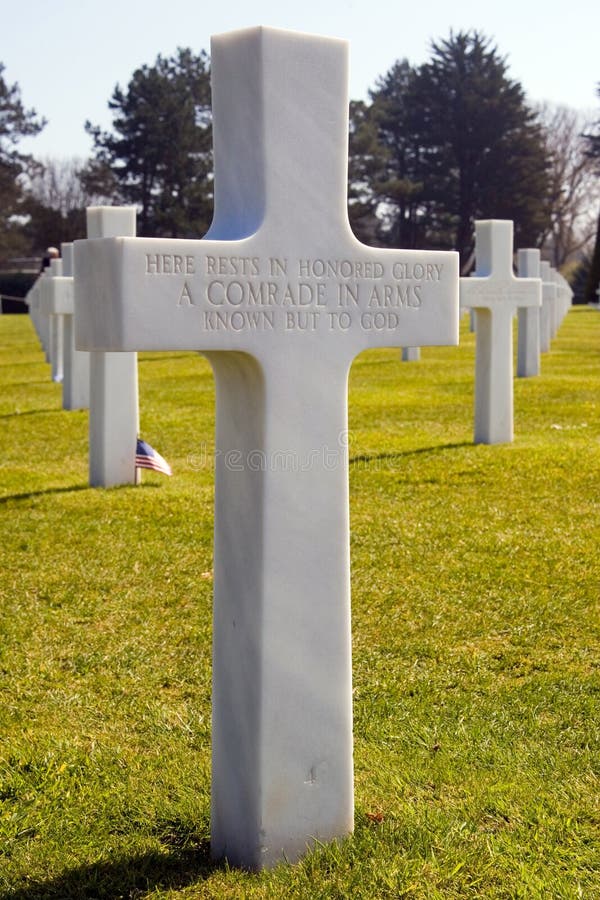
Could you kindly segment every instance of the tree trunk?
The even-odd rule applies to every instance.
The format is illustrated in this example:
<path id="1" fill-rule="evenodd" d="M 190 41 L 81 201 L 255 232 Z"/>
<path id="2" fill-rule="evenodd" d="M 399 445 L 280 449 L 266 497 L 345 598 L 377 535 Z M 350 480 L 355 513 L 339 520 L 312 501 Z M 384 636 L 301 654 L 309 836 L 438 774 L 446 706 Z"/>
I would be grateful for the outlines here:
<path id="1" fill-rule="evenodd" d="M 584 303 L 599 302 L 600 298 L 596 292 L 600 285 L 600 213 L 599 211 L 598 221 L 595 244 L 589 271 L 584 291 Z"/>

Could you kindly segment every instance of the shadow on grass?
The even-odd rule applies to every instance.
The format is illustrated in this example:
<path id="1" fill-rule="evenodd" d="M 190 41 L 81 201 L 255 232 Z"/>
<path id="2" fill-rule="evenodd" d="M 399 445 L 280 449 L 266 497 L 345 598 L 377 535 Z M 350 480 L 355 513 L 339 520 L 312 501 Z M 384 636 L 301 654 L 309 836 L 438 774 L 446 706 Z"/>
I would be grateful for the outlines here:
<path id="1" fill-rule="evenodd" d="M 76 492 L 90 489 L 88 484 L 84 485 L 78 485 L 65 487 L 53 488 L 37 491 L 26 492 L 22 493 L 2 496 L 0 498 L 0 504 L 5 504 L 11 501 L 27 500 L 42 496 L 55 494 Z"/>
<path id="2" fill-rule="evenodd" d="M 164 352 L 158 351 L 160 355 L 156 356 L 142 356 L 140 360 L 141 363 L 160 362 L 175 359 L 189 358 L 191 352 L 169 354 L 165 354 Z"/>
<path id="3" fill-rule="evenodd" d="M 35 415 L 51 415 L 64 412 L 62 409 L 38 409 L 34 410 L 27 410 L 22 412 L 18 411 L 14 411 L 11 413 L 1 414 L 0 419 L 14 418 L 18 418 Z M 16 385 L 10 385 L 10 387 L 14 387 Z M 26 384 L 30 385 L 33 383 L 28 383 Z M 41 381 L 36 383 L 42 383 Z"/>
<path id="4" fill-rule="evenodd" d="M 161 485 L 149 482 L 143 482 L 138 485 L 129 484 L 123 485 L 116 485 L 109 488 L 92 487 L 88 484 L 51 488 L 43 490 L 27 492 L 16 494 L 0 496 L 0 505 L 5 504 L 11 501 L 27 500 L 48 495 L 67 493 L 73 493 L 87 490 L 94 491 L 108 491 L 112 492 L 130 489 L 141 490 L 159 489 Z"/>
<path id="5" fill-rule="evenodd" d="M 211 860 L 209 840 L 203 840 L 194 848 L 171 850 L 164 854 L 156 851 L 133 856 L 128 856 L 70 869 L 52 879 L 44 881 L 30 882 L 24 887 L 0 893 L 0 900 L 114 900 L 118 898 L 141 898 L 156 890 L 177 890 L 206 879 L 225 864 Z"/>
<path id="6" fill-rule="evenodd" d="M 35 359 L 29 359 L 18 361 L 9 360 L 5 362 L 4 361 L 0 362 L 0 369 L 10 369 L 11 371 L 19 367 L 30 367 L 38 365 L 51 366 L 47 362 L 36 357 Z"/>
<path id="7" fill-rule="evenodd" d="M 396 461 L 399 462 L 408 457 L 429 454 L 434 455 L 449 450 L 475 446 L 472 441 L 468 441 L 421 448 L 402 452 L 373 454 L 361 454 L 350 458 L 349 463 L 351 467 L 355 465 L 386 462 L 392 463 Z"/>

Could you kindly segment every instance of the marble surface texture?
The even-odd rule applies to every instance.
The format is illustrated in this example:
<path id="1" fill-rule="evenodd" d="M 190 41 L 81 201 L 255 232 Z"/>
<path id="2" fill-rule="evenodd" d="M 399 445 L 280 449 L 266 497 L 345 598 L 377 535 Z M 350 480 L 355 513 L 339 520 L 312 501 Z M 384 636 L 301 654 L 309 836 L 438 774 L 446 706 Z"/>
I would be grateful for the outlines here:
<path id="1" fill-rule="evenodd" d="M 78 345 L 93 352 L 180 349 L 205 351 L 216 375 L 216 445 L 211 846 L 213 856 L 254 869 L 299 857 L 311 843 L 344 836 L 353 829 L 353 789 L 347 418 L 347 380 L 352 359 L 365 348 L 458 343 L 458 259 L 455 253 L 372 249 L 360 243 L 351 232 L 347 218 L 348 48 L 344 41 L 259 27 L 217 36 L 212 40 L 213 124 L 215 158 L 215 210 L 213 223 L 204 240 L 114 238 L 76 243 Z"/>

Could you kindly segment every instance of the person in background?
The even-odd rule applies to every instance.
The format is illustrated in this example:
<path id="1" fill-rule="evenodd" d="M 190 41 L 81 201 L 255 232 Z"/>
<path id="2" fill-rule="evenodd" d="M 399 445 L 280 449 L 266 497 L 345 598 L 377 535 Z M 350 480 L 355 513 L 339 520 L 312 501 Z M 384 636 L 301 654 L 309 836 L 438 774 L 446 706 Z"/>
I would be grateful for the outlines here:
<path id="1" fill-rule="evenodd" d="M 42 260 L 40 272 L 44 272 L 46 268 L 49 268 L 52 259 L 58 258 L 60 254 L 56 247 L 52 246 L 48 247 Z"/>

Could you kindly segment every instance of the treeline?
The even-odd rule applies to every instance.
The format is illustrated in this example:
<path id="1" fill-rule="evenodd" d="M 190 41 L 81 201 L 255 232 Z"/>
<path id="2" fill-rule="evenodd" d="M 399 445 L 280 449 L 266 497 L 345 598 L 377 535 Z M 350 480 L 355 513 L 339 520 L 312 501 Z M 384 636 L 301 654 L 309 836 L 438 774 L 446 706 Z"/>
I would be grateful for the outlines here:
<path id="1" fill-rule="evenodd" d="M 490 40 L 477 31 L 459 32 L 432 44 L 429 61 L 416 67 L 401 59 L 378 80 L 367 101 L 350 103 L 349 212 L 353 230 L 364 242 L 389 247 L 458 249 L 465 272 L 472 264 L 474 221 L 479 218 L 513 218 L 517 245 L 541 247 L 556 267 L 600 268 L 600 240 L 592 263 L 593 242 L 598 227 L 600 138 L 597 125 L 582 121 L 578 112 L 562 107 L 531 108 L 519 83 L 511 79 L 506 62 Z M 135 204 L 139 210 L 138 233 L 145 236 L 200 237 L 210 225 L 213 199 L 209 57 L 181 48 L 170 59 L 162 56 L 135 71 L 126 88 L 116 87 L 109 101 L 113 125 L 108 132 L 88 121 L 85 126 L 94 143 L 90 160 L 33 160 L 17 150 L 20 138 L 38 133 L 45 123 L 34 111 L 23 108 L 18 85 L 7 85 L 0 70 L 0 257 L 41 253 L 48 244 L 84 236 L 84 207 L 97 202 Z"/>

